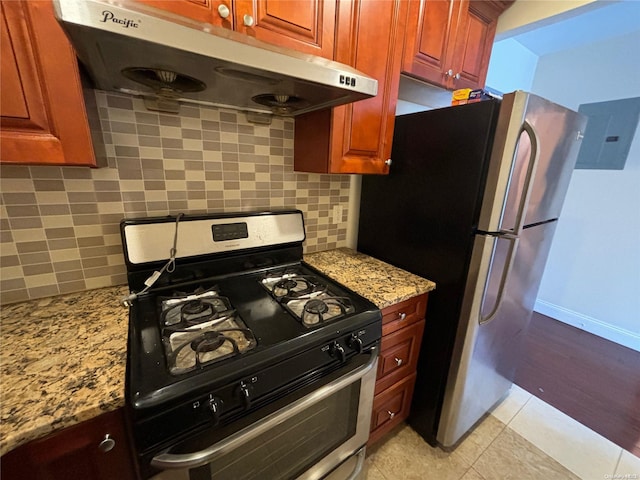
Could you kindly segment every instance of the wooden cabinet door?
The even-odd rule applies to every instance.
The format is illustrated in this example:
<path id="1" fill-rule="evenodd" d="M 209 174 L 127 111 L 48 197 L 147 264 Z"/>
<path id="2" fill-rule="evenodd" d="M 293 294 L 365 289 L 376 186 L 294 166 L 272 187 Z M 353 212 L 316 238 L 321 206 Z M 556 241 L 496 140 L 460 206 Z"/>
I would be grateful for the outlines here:
<path id="1" fill-rule="evenodd" d="M 489 2 L 463 0 L 461 4 L 460 17 L 458 24 L 451 62 L 454 73 L 452 80 L 452 87 L 456 89 L 463 88 L 475 89 L 484 87 L 498 18 L 501 11 Z"/>
<path id="2" fill-rule="evenodd" d="M 58 432 L 40 440 L 36 440 L 17 448 L 2 457 L 0 464 L 2 480 L 42 479 L 51 480 L 134 480 L 136 476 L 130 444 L 125 428 L 122 408 Z M 100 446 L 106 435 L 115 442 L 110 451 L 103 451 Z"/>
<path id="3" fill-rule="evenodd" d="M 425 321 L 422 320 L 414 324 L 391 334 L 382 336 L 381 348 L 378 365 L 375 390 L 375 395 L 380 393 L 405 377 L 415 372 L 417 367 L 418 357 L 424 331 Z"/>
<path id="4" fill-rule="evenodd" d="M 416 374 L 413 373 L 384 391 L 374 397 L 372 412 L 371 427 L 370 434 L 367 446 L 371 446 L 392 429 L 408 417 L 412 399 L 415 384 Z"/>
<path id="5" fill-rule="evenodd" d="M 373 1 L 363 0 L 339 2 L 336 51 L 336 61 L 350 65 L 378 80 L 378 93 L 376 97 L 325 111 L 314 112 L 296 118 L 294 150 L 294 169 L 300 171 L 331 173 L 370 173 L 387 174 L 390 167 L 384 162 L 390 158 L 398 90 L 404 26 L 407 4 L 406 0 Z"/>
<path id="6" fill-rule="evenodd" d="M 52 4 L 48 1 L 2 1 L 0 5 L 1 53 L 0 81 L 2 85 L 0 111 L 0 163 L 80 165 L 96 166 L 90 135 L 75 54 L 54 17 Z"/>
<path id="7" fill-rule="evenodd" d="M 407 21 L 407 29 L 404 42 L 402 72 L 413 76 L 446 87 L 453 72 L 448 71 L 452 69 L 451 60 L 453 43 L 460 18 L 460 9 L 461 5 L 459 0 L 410 0 Z"/>
<path id="8" fill-rule="evenodd" d="M 411 0 L 407 20 L 407 33 L 404 44 L 402 72 L 409 75 L 452 90 L 463 88 L 483 88 L 486 77 L 498 16 L 512 4 L 514 0 Z"/>
<path id="9" fill-rule="evenodd" d="M 334 59 L 334 41 L 336 1 L 330 0 L 234 0 L 236 30 L 266 42 L 298 51 L 324 57 L 330 59 Z"/>
<path id="10" fill-rule="evenodd" d="M 136 0 L 138 2 L 201 22 L 209 23 L 215 26 L 233 29 L 234 16 L 232 9 L 232 0 Z"/>

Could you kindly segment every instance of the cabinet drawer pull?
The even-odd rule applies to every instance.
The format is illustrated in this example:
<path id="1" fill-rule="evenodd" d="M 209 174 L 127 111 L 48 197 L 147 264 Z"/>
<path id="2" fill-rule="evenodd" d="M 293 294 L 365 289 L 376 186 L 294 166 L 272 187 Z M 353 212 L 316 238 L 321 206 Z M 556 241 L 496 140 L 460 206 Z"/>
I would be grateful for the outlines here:
<path id="1" fill-rule="evenodd" d="M 104 453 L 106 453 L 112 450 L 115 446 L 115 440 L 112 439 L 109 434 L 106 434 L 105 436 L 98 446 L 99 449 Z"/>
<path id="2" fill-rule="evenodd" d="M 406 313 L 400 312 L 398 313 L 398 317 L 400 321 L 404 321 L 406 317 Z"/>
<path id="3" fill-rule="evenodd" d="M 395 417 L 396 413 L 389 411 L 387 411 L 388 415 L 389 415 L 389 419 L 393 419 Z"/>
<path id="4" fill-rule="evenodd" d="M 403 364 L 403 360 L 400 358 L 394 357 L 394 359 L 398 367 L 402 365 Z"/>

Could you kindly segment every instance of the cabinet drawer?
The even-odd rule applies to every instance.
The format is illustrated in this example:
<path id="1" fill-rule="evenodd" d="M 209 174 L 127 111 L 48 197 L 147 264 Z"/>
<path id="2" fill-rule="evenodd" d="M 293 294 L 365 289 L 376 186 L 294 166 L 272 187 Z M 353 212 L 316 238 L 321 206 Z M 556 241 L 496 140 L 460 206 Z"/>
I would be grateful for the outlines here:
<path id="1" fill-rule="evenodd" d="M 390 306 L 382 310 L 383 320 L 382 335 L 384 336 L 396 331 L 420 320 L 424 319 L 426 310 L 428 293 L 424 294 Z"/>
<path id="2" fill-rule="evenodd" d="M 415 382 L 416 374 L 410 375 L 378 395 L 374 398 L 370 437 L 367 445 L 371 445 L 394 427 L 408 417 Z"/>
<path id="3" fill-rule="evenodd" d="M 379 359 L 375 392 L 377 394 L 381 392 L 406 376 L 415 372 L 416 368 L 425 324 L 425 320 L 420 320 L 419 322 L 388 335 L 382 337 L 381 351 Z"/>

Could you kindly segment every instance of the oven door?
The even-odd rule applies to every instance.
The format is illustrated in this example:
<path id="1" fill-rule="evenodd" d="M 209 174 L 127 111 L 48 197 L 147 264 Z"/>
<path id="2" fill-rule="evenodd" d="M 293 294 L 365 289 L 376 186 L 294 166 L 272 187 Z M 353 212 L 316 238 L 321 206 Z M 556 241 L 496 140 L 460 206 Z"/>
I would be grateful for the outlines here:
<path id="1" fill-rule="evenodd" d="M 154 480 L 280 479 L 314 479 L 327 478 L 339 480 L 360 478 L 364 457 L 364 446 L 368 440 L 377 366 L 377 347 L 355 357 L 342 369 L 318 381 L 311 392 L 301 397 L 295 394 L 283 399 L 283 406 L 272 413 L 267 413 L 248 426 L 205 448 L 185 454 L 185 442 L 153 457 L 150 465 L 164 471 L 154 476 Z"/>

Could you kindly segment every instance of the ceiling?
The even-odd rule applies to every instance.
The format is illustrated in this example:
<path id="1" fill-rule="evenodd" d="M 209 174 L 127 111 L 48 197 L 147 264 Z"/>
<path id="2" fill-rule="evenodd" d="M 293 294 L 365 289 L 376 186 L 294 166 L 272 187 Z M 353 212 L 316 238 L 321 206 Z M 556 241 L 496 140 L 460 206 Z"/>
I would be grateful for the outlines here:
<path id="1" fill-rule="evenodd" d="M 569 18 L 564 18 L 552 24 L 547 24 L 526 32 L 510 37 L 516 40 L 536 55 L 541 56 L 601 41 L 635 32 L 640 30 L 640 0 L 631 0 L 611 1 L 601 0 L 594 3 L 595 8 L 589 9 Z"/>

